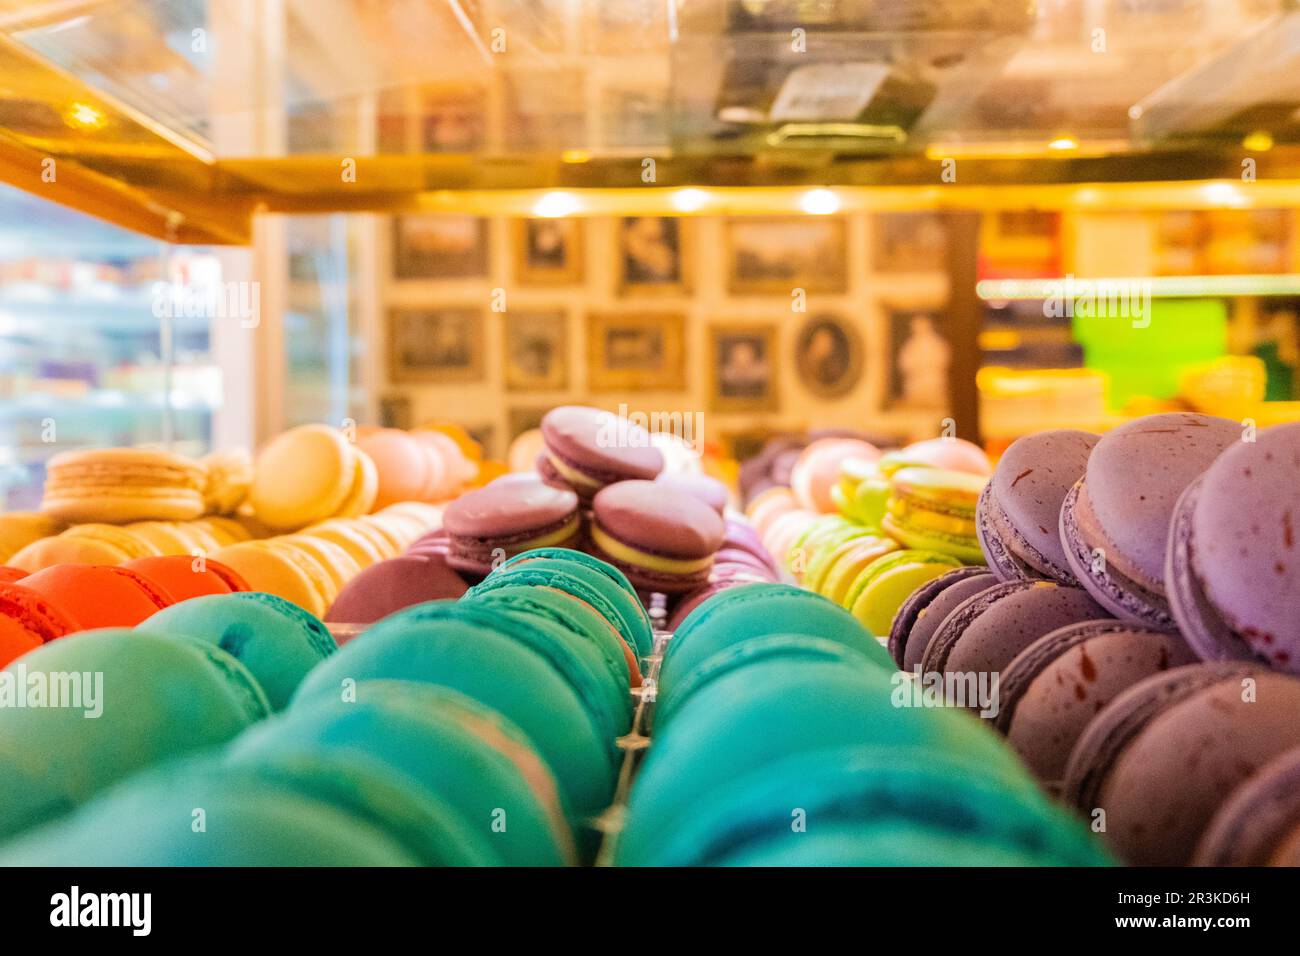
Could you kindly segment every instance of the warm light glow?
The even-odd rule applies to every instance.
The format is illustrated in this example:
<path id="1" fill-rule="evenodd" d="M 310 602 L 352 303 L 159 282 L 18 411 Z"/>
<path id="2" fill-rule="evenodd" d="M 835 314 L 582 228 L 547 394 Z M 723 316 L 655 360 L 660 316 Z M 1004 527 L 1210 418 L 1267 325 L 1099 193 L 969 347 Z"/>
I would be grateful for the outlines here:
<path id="1" fill-rule="evenodd" d="M 1262 152 L 1267 151 L 1273 147 L 1274 143 L 1273 138 L 1269 132 L 1260 130 L 1250 133 L 1242 140 L 1242 145 L 1246 150 L 1254 152 Z"/>
<path id="2" fill-rule="evenodd" d="M 587 150 L 579 149 L 569 149 L 561 152 L 561 161 L 567 164 L 583 164 L 589 162 L 592 157 L 591 153 Z"/>
<path id="3" fill-rule="evenodd" d="M 705 190 L 694 188 L 684 188 L 673 193 L 670 202 L 675 210 L 685 213 L 691 213 L 699 211 L 709 202 L 709 195 Z"/>
<path id="4" fill-rule="evenodd" d="M 811 215 L 830 215 L 839 211 L 841 204 L 839 197 L 831 190 L 823 188 L 819 188 L 808 191 L 800 198 L 800 206 L 803 211 Z"/>
<path id="5" fill-rule="evenodd" d="M 90 104 L 79 102 L 75 102 L 69 105 L 65 115 L 70 124 L 86 128 L 97 129 L 105 125 L 107 118 L 102 112 Z"/>
<path id="6" fill-rule="evenodd" d="M 1202 192 L 1208 202 L 1214 205 L 1227 206 L 1243 206 L 1247 205 L 1245 198 L 1237 186 L 1223 182 L 1208 183 L 1202 188 Z"/>
<path id="7" fill-rule="evenodd" d="M 1079 142 L 1076 138 L 1069 136 L 1063 136 L 1052 140 L 1048 144 L 1049 149 L 1060 151 L 1068 151 L 1077 149 L 1079 146 Z"/>
<path id="8" fill-rule="evenodd" d="M 1066 277 L 1046 279 L 1000 280 L 980 280 L 976 285 L 976 293 L 982 300 L 991 302 L 1030 301 L 1059 297 L 1071 282 L 1081 294 L 1085 289 L 1134 288 L 1149 289 L 1152 296 L 1158 298 L 1187 298 L 1245 296 L 1294 296 L 1300 294 L 1300 276 L 1285 274 L 1263 275 L 1246 275 L 1119 277 Z"/>
<path id="9" fill-rule="evenodd" d="M 560 218 L 576 213 L 580 207 L 580 202 L 574 194 L 560 191 L 553 191 L 545 194 L 539 198 L 533 207 L 533 215 L 544 218 Z"/>

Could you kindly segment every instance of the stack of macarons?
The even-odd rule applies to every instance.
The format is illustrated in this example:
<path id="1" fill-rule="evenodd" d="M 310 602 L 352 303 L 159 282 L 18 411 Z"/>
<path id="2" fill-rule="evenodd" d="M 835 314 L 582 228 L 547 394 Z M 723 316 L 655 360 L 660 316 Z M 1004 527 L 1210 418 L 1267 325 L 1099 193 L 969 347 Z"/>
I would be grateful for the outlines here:
<path id="1" fill-rule="evenodd" d="M 57 534 L 66 527 L 65 523 L 42 512 L 9 512 L 0 514 L 0 566 L 9 566 L 13 556 L 35 542 Z"/>
<path id="2" fill-rule="evenodd" d="M 846 611 L 807 591 L 787 585 L 746 584 L 711 597 L 694 610 L 668 642 L 659 674 L 651 746 L 634 782 L 623 828 L 617 837 L 616 860 L 623 865 L 1079 865 L 1104 864 L 1108 858 L 1082 824 L 1049 803 L 998 738 L 974 718 L 948 709 L 898 707 L 891 663 L 882 648 Z"/>
<path id="3" fill-rule="evenodd" d="M 440 430 L 419 430 L 407 431 L 391 428 L 366 428 L 357 430 L 356 447 L 374 462 L 378 479 L 374 506 L 381 509 L 391 504 L 404 501 L 441 502 L 452 499 L 474 480 L 478 472 L 476 464 L 467 457 L 460 444 L 449 435 Z"/>
<path id="4" fill-rule="evenodd" d="M 201 516 L 206 510 L 207 470 L 201 463 L 166 451 L 137 448 L 109 448 L 63 452 L 49 459 L 41 510 L 62 521 L 120 523 L 147 519 L 188 520 Z"/>
<path id="5" fill-rule="evenodd" d="M 30 572 L 61 564 L 88 563 L 118 565 L 140 558 L 167 555 L 193 555 L 212 552 L 222 547 L 251 539 L 261 529 L 247 520 L 215 515 L 188 521 L 148 520 L 119 525 L 96 523 L 75 524 L 56 534 L 35 540 L 10 557 L 10 564 Z"/>
<path id="6" fill-rule="evenodd" d="M 541 422 L 543 449 L 536 462 L 537 471 L 546 480 L 571 489 L 588 504 L 601 489 L 617 482 L 629 480 L 654 480 L 664 469 L 664 457 L 645 428 L 623 416 L 588 406 L 559 406 L 546 413 Z"/>

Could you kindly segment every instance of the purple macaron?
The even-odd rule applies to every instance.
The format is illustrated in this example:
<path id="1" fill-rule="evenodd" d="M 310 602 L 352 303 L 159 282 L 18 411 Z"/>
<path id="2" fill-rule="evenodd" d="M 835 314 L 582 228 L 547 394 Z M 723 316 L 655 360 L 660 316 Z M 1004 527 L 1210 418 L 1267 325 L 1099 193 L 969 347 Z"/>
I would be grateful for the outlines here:
<path id="1" fill-rule="evenodd" d="M 1059 628 L 1083 621 L 1106 618 L 1106 613 L 1084 590 L 1044 581 L 1019 581 L 994 585 L 962 603 L 946 617 L 928 644 L 921 665 L 924 673 L 942 672 L 949 674 L 1000 674 L 1018 654 L 1038 639 Z"/>
<path id="2" fill-rule="evenodd" d="M 1271 760 L 1234 790 L 1216 813 L 1199 841 L 1192 863 L 1198 866 L 1300 866 L 1300 747 L 1295 747 Z"/>
<path id="3" fill-rule="evenodd" d="M 1164 630 L 1176 629 L 1165 592 L 1164 569 L 1169 530 L 1177 499 L 1223 450 L 1242 437 L 1239 422 L 1191 413 L 1169 413 L 1138 418 L 1103 435 L 1093 448 L 1083 477 L 1067 494 L 1060 512 L 1060 536 L 1069 568 L 1081 584 L 1114 616 Z"/>
<path id="4" fill-rule="evenodd" d="M 1062 797 L 1090 821 L 1104 821 L 1104 839 L 1122 860 L 1132 865 L 1175 866 L 1186 865 L 1216 812 L 1235 789 L 1274 758 L 1300 744 L 1300 680 L 1251 664 L 1237 662 L 1197 663 L 1154 674 L 1121 693 L 1090 722 L 1070 755 L 1063 778 Z"/>
<path id="5" fill-rule="evenodd" d="M 570 547 L 582 534 L 578 497 L 574 492 L 545 483 L 535 475 L 521 473 L 501 477 L 480 488 L 461 496 L 447 506 L 443 516 L 443 528 L 448 533 L 449 563 L 455 569 L 477 574 L 486 574 L 509 557 L 536 547 Z"/>
<path id="6" fill-rule="evenodd" d="M 1195 656 L 1178 635 L 1116 620 L 1100 620 L 1069 625 L 1041 637 L 1015 657 L 1000 676 L 1000 707 L 995 724 L 1036 776 L 1050 790 L 1057 790 L 1072 748 L 1092 718 L 1121 692 L 1152 674 L 1195 662 Z"/>
<path id="7" fill-rule="evenodd" d="M 1204 660 L 1238 659 L 1261 662 L 1280 670 L 1300 675 L 1300 422 L 1259 431 L 1254 442 L 1240 441 L 1228 448 L 1183 494 L 1176 505 L 1170 533 L 1165 578 L 1172 615 L 1189 643 Z"/>
<path id="8" fill-rule="evenodd" d="M 998 579 L 983 567 L 961 567 L 948 572 L 922 585 L 913 592 L 896 613 L 892 623 L 887 646 L 892 657 L 901 670 L 911 672 L 921 665 L 925 651 L 931 639 L 949 613 L 962 603 L 999 583 Z"/>
<path id="9" fill-rule="evenodd" d="M 662 452 L 651 444 L 649 431 L 634 422 L 604 410 L 583 406 L 561 406 L 548 411 L 541 423 L 545 461 L 539 466 L 547 481 L 563 480 L 587 502 L 603 487 L 624 480 L 655 479 L 665 466 Z"/>
<path id="10" fill-rule="evenodd" d="M 1023 437 L 1012 443 L 1000 459 L 980 498 L 976 510 L 977 534 L 988 565 L 1001 580 L 1046 579 L 1070 585 L 1079 583 L 1069 568 L 1059 532 L 1059 513 L 1066 495 L 1084 473 L 1090 453 L 1100 436 L 1077 430 L 1051 430 Z"/>
<path id="11" fill-rule="evenodd" d="M 724 514 L 728 501 L 729 494 L 726 485 L 717 479 L 703 474 L 679 473 L 666 473 L 658 476 L 655 481 L 676 493 L 696 498 L 712 507 L 720 516 Z"/>
<path id="12" fill-rule="evenodd" d="M 466 581 L 449 566 L 444 556 L 428 554 L 421 555 L 408 553 L 373 564 L 351 579 L 341 590 L 325 617 L 327 623 L 370 624 L 407 607 L 429 601 L 460 598 L 468 588 Z"/>
<path id="13" fill-rule="evenodd" d="M 724 537 L 724 520 L 708 505 L 693 497 L 677 495 L 655 481 L 623 481 L 605 487 L 593 498 L 591 536 L 592 554 L 620 568 L 639 592 L 672 594 L 691 591 L 707 583 L 715 555 Z"/>

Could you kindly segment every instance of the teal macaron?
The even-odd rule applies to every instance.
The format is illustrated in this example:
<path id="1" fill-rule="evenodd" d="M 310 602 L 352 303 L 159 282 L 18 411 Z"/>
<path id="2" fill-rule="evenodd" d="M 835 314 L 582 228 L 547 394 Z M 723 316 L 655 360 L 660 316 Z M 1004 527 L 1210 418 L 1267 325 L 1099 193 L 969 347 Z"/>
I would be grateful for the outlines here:
<path id="1" fill-rule="evenodd" d="M 562 641 L 536 637 L 537 629 L 523 626 L 518 617 L 498 607 L 470 601 L 439 601 L 413 607 L 388 617 L 315 668 L 300 686 L 289 710 L 325 699 L 344 700 L 355 695 L 357 682 L 378 679 L 413 680 L 452 688 L 498 712 L 523 732 L 550 767 L 560 785 L 571 819 L 593 816 L 607 809 L 616 780 L 618 751 L 609 724 L 607 696 L 604 686 Z"/>
<path id="2" fill-rule="evenodd" d="M 0 672 L 0 682 L 19 696 L 0 708 L 0 839 L 69 811 L 116 781 L 163 760 L 223 743 L 270 713 L 269 703 L 255 679 L 240 662 L 216 647 L 122 629 L 104 629 L 67 636 L 33 650 Z M 39 702 L 32 696 L 42 688 L 45 692 Z"/>
<path id="3" fill-rule="evenodd" d="M 634 862 L 643 865 L 775 865 L 779 863 L 882 865 L 1020 865 L 1091 866 L 1108 864 L 1108 855 L 1080 821 L 1049 801 L 1025 773 L 989 774 L 977 756 L 910 745 L 867 745 L 817 749 L 790 756 L 724 783 L 684 815 Z M 806 837 L 830 832 L 840 838 L 837 846 L 805 844 Z M 981 858 L 976 851 L 982 846 L 989 852 Z"/>
<path id="4" fill-rule="evenodd" d="M 649 616 L 632 586 L 620 570 L 604 561 L 573 550 L 547 548 L 525 552 L 504 563 L 471 590 L 480 593 L 502 585 L 531 584 L 553 587 L 567 592 L 591 604 L 616 626 L 639 660 L 653 653 L 653 632 Z"/>
<path id="5" fill-rule="evenodd" d="M 655 736 L 632 789 L 626 827 L 620 837 L 620 856 L 635 863 L 709 798 L 713 789 L 738 776 L 793 755 L 815 749 L 871 743 L 909 744 L 967 753 L 982 759 L 987 774 L 1023 775 L 1023 771 L 998 736 L 971 714 L 948 708 L 897 706 L 896 681 L 905 677 L 864 663 L 860 654 L 847 650 L 800 660 L 778 655 L 734 667 L 716 676 L 687 698 Z"/>
<path id="6" fill-rule="evenodd" d="M 173 605 L 158 612 L 140 624 L 137 629 L 142 632 L 190 638 L 213 644 L 240 660 L 255 676 L 265 691 L 273 709 L 278 711 L 286 707 L 301 680 L 318 663 L 337 650 L 336 642 L 322 622 L 303 608 L 275 595 L 259 592 L 237 592 L 232 594 L 197 597 Z"/>
<path id="7" fill-rule="evenodd" d="M 729 588 L 710 598 L 693 611 L 679 627 L 667 645 L 657 682 L 662 692 L 668 691 L 674 683 L 718 651 L 737 643 L 772 634 L 805 634 L 844 644 L 855 649 L 887 671 L 897 669 L 886 650 L 848 612 L 821 596 L 795 586 L 783 584 L 753 583 Z"/>
<path id="8" fill-rule="evenodd" d="M 466 596 L 462 600 L 496 606 L 522 617 L 521 626 L 538 626 L 539 619 L 561 629 L 570 637 L 573 651 L 589 659 L 591 670 L 599 676 L 609 692 L 611 712 L 618 716 L 614 732 L 620 736 L 630 731 L 633 711 L 631 693 L 631 673 L 629 659 L 625 656 L 623 640 L 613 629 L 611 624 L 590 605 L 564 592 L 545 587 L 516 585 L 505 586 Z"/>
<path id="9" fill-rule="evenodd" d="M 0 866 L 151 867 L 204 866 L 411 866 L 425 862 L 379 823 L 305 791 L 300 782 L 258 766 L 230 766 L 214 757 L 181 760 L 139 775 L 111 789 L 66 820 L 33 831 L 0 848 Z M 448 861 L 459 862 L 464 858 L 448 854 Z"/>
<path id="10" fill-rule="evenodd" d="M 263 723 L 240 737 L 230 748 L 230 761 L 333 755 L 380 761 L 399 776 L 456 809 L 468 830 L 488 842 L 508 866 L 563 865 L 576 861 L 572 834 L 562 811 L 555 778 L 522 732 L 494 711 L 452 689 L 412 681 L 384 680 L 359 682 L 354 703 L 323 699 Z"/>

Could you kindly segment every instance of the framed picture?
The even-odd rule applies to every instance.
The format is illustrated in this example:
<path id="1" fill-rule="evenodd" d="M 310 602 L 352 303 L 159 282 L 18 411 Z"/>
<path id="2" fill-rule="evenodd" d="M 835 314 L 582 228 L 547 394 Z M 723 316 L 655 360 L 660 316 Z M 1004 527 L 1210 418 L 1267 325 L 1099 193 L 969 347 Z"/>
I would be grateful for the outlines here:
<path id="1" fill-rule="evenodd" d="M 688 260 L 685 248 L 686 226 L 681 218 L 658 216 L 625 217 L 619 222 L 620 288 L 624 294 L 680 295 L 690 291 L 686 273 Z"/>
<path id="2" fill-rule="evenodd" d="M 567 218 L 545 219 L 518 219 L 514 229 L 515 277 L 520 283 L 540 285 L 578 284 L 583 280 L 583 263 L 582 220 Z"/>
<path id="3" fill-rule="evenodd" d="M 487 221 L 470 216 L 424 214 L 395 216 L 393 220 L 393 274 L 396 279 L 456 279 L 485 277 L 487 273 Z"/>
<path id="4" fill-rule="evenodd" d="M 771 219 L 763 218 L 729 220 L 726 225 L 730 276 L 729 283 L 730 291 L 736 294 L 770 294 L 789 295 L 793 289 L 800 288 L 813 293 L 841 293 L 847 291 L 846 225 L 842 219 L 809 217 L 805 218 Z"/>
<path id="5" fill-rule="evenodd" d="M 540 427 L 541 420 L 550 409 L 550 406 L 525 406 L 523 407 L 511 407 L 507 413 L 507 421 L 510 441 L 514 441 L 520 434 Z"/>
<path id="6" fill-rule="evenodd" d="M 506 313 L 502 315 L 504 330 L 504 377 L 506 388 L 512 391 L 553 391 L 565 389 L 568 384 L 568 343 L 566 315 L 561 311 L 532 313 Z"/>
<path id="7" fill-rule="evenodd" d="M 797 373 L 802 384 L 815 396 L 826 399 L 840 398 L 850 393 L 861 378 L 863 366 L 863 348 L 860 334 L 852 324 L 836 316 L 822 314 L 810 318 L 799 331 L 795 348 Z"/>
<path id="8" fill-rule="evenodd" d="M 505 115 L 503 129 L 507 131 L 506 148 L 515 151 L 526 151 L 532 149 L 569 149 L 587 142 L 587 111 L 585 105 L 585 72 L 579 68 L 564 66 L 551 66 L 544 68 L 524 68 L 505 72 L 504 97 Z"/>
<path id="9" fill-rule="evenodd" d="M 887 406 L 892 409 L 923 410 L 945 410 L 949 403 L 949 371 L 953 351 L 945 333 L 943 319 L 938 312 L 903 310 L 892 313 L 889 318 L 889 352 Z"/>
<path id="10" fill-rule="evenodd" d="M 390 312 L 389 329 L 390 380 L 397 383 L 460 383 L 481 381 L 484 376 L 484 320 L 482 312 L 477 308 L 452 307 L 425 309 L 395 309 Z"/>
<path id="11" fill-rule="evenodd" d="M 486 127 L 485 118 L 488 114 L 487 92 L 483 88 L 439 85 L 424 88 L 419 91 L 419 140 L 421 152 L 430 153 L 472 153 L 482 148 L 486 141 Z"/>
<path id="12" fill-rule="evenodd" d="M 588 317 L 588 384 L 593 391 L 682 390 L 685 386 L 684 317 L 681 313 L 650 313 L 630 314 L 590 313 Z"/>
<path id="13" fill-rule="evenodd" d="M 947 232 L 942 216 L 933 212 L 885 213 L 875 216 L 872 222 L 874 242 L 873 266 L 876 271 L 890 273 L 904 273 L 942 270 L 946 267 L 947 247 Z"/>
<path id="14" fill-rule="evenodd" d="M 711 356 L 711 376 L 710 405 L 716 411 L 772 411 L 778 408 L 777 331 L 776 325 L 749 325 L 745 326 L 715 325 L 710 328 Z"/>
<path id="15" fill-rule="evenodd" d="M 412 425 L 412 410 L 410 398 L 404 395 L 390 395 L 381 397 L 379 405 L 379 422 L 382 427 L 409 430 Z"/>

